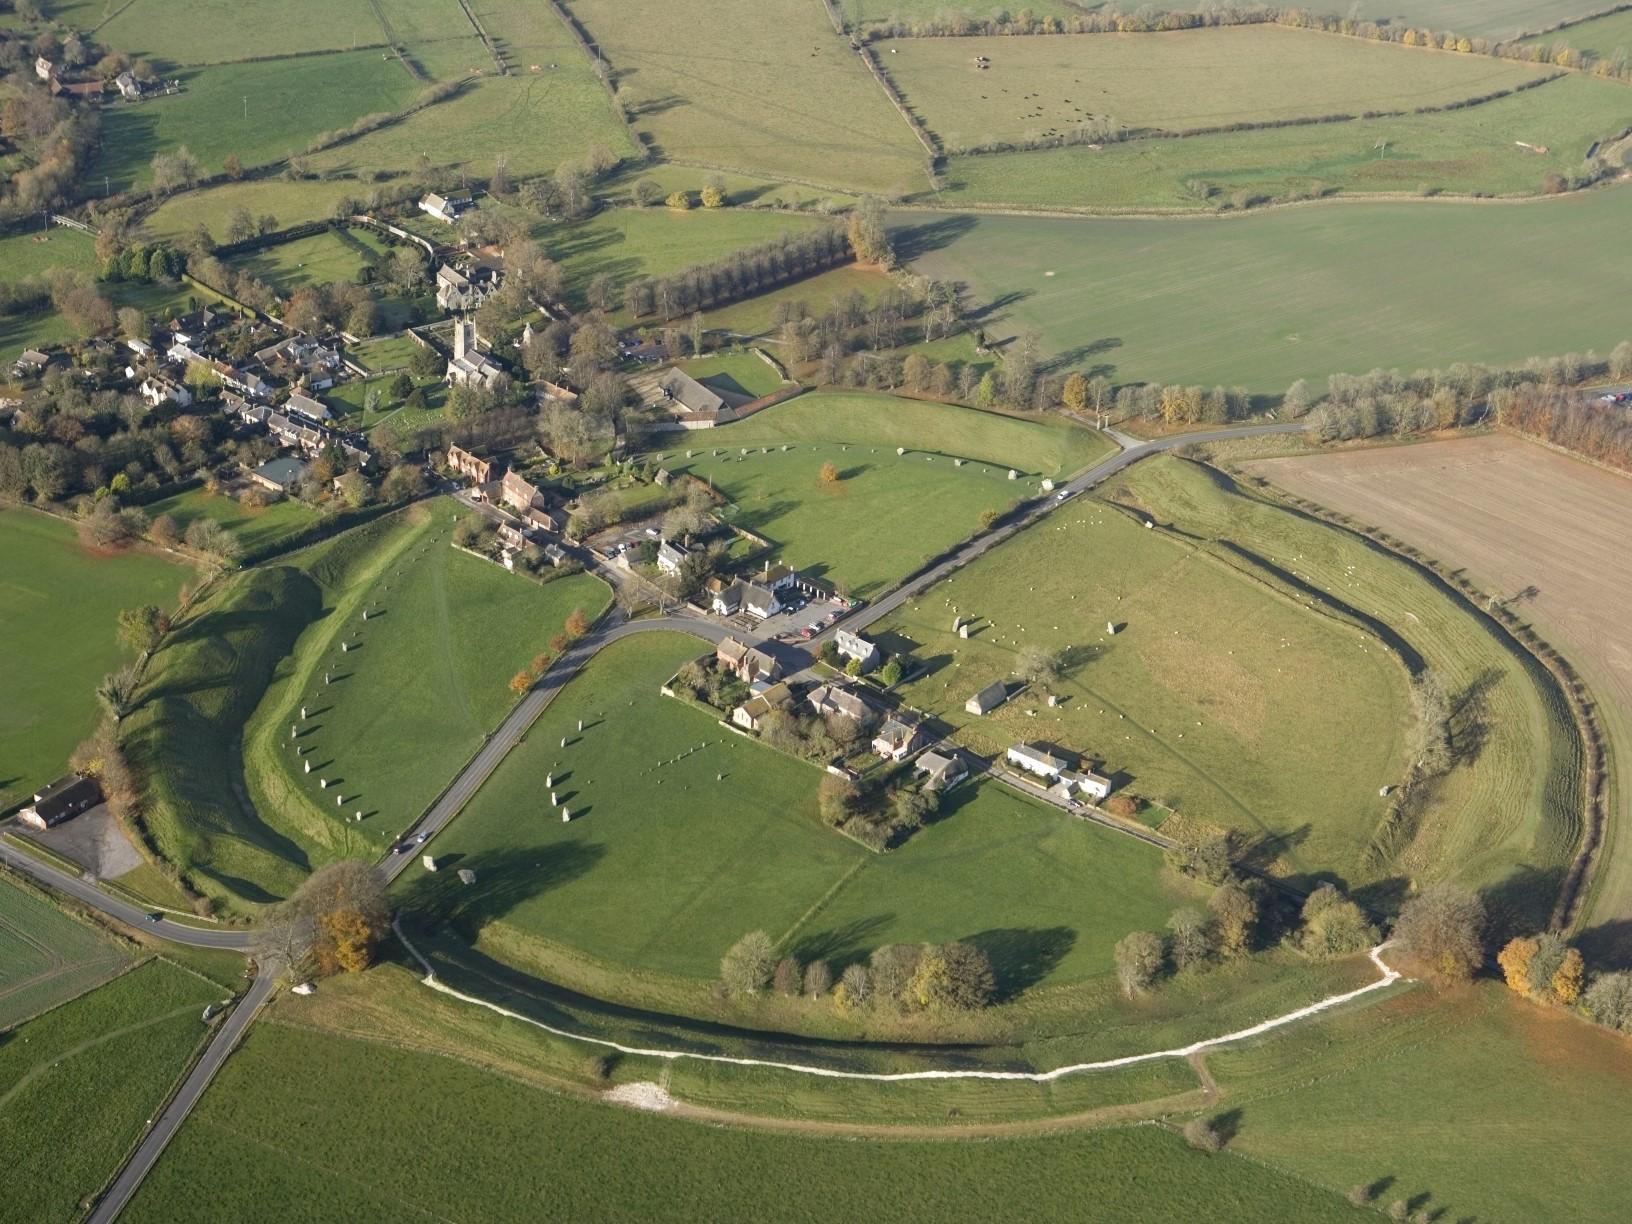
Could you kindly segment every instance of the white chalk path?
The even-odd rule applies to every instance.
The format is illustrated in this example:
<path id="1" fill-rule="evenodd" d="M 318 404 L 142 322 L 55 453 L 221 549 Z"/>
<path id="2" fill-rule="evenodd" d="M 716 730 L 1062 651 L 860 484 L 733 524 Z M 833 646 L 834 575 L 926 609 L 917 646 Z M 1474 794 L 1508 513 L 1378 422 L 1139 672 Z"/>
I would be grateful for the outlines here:
<path id="1" fill-rule="evenodd" d="M 1368 955 L 1381 975 L 1376 981 L 1351 991 L 1332 995 L 1306 1006 L 1240 1030 L 1173 1049 L 1063 1066 L 1047 1072 L 1029 1072 L 986 1070 L 936 1070 L 896 1073 L 872 1073 L 848 1071 L 778 1061 L 629 1046 L 607 1039 L 593 1037 L 564 1030 L 448 986 L 437 978 L 431 965 L 407 939 L 393 920 L 395 933 L 426 972 L 422 983 L 439 993 L 525 1023 L 557 1036 L 615 1050 L 621 1053 L 673 1061 L 687 1060 L 771 1069 L 826 1078 L 883 1082 L 962 1079 L 1046 1083 L 1077 1074 L 1114 1069 L 1168 1058 L 1182 1058 L 1261 1035 L 1343 1005 L 1401 980 L 1402 975 L 1383 961 L 1381 954 L 1388 946 L 1387 942 L 1371 949 Z"/>

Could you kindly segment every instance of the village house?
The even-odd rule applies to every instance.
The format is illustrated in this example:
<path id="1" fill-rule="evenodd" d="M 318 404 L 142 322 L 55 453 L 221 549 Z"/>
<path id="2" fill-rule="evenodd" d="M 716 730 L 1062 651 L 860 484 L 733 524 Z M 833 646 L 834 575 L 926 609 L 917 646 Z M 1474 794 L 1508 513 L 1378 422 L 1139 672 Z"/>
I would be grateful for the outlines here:
<path id="1" fill-rule="evenodd" d="M 793 702 L 793 694 L 787 683 L 781 682 L 773 685 L 736 707 L 732 713 L 732 723 L 749 731 L 757 732 L 762 728 L 766 716 L 773 712 L 789 709 Z"/>
<path id="2" fill-rule="evenodd" d="M 543 546 L 543 554 L 553 568 L 558 568 L 565 564 L 569 557 L 565 550 L 557 543 L 548 543 Z"/>
<path id="3" fill-rule="evenodd" d="M 147 403 L 155 407 L 167 402 L 173 403 L 184 408 L 193 404 L 193 395 L 187 387 L 172 377 L 161 373 L 148 376 L 139 385 L 138 392 Z"/>
<path id="4" fill-rule="evenodd" d="M 288 495 L 307 474 L 308 465 L 302 461 L 291 457 L 281 457 L 269 461 L 247 473 L 250 480 L 271 492 L 281 495 Z"/>
<path id="5" fill-rule="evenodd" d="M 39 377 L 54 362 L 54 356 L 38 349 L 25 349 L 11 366 L 13 376 L 17 378 Z"/>
<path id="6" fill-rule="evenodd" d="M 921 736 L 920 729 L 916 724 L 897 717 L 891 717 L 885 721 L 872 743 L 873 751 L 882 758 L 899 762 L 909 756 L 919 744 Z"/>
<path id="7" fill-rule="evenodd" d="M 139 100 L 143 94 L 141 85 L 130 71 L 126 70 L 120 73 L 115 79 L 115 84 L 123 98 L 128 101 Z"/>
<path id="8" fill-rule="evenodd" d="M 858 693 L 831 685 L 820 685 L 811 692 L 807 700 L 814 713 L 823 717 L 843 717 L 862 726 L 870 725 L 878 716 L 876 709 Z"/>
<path id="9" fill-rule="evenodd" d="M 331 447 L 336 448 L 345 459 L 365 469 L 372 462 L 372 453 L 365 448 L 352 443 L 322 427 L 272 409 L 263 404 L 253 404 L 229 394 L 228 405 L 247 424 L 265 425 L 271 435 L 285 445 L 296 448 L 311 456 Z"/>
<path id="10" fill-rule="evenodd" d="M 436 298 L 439 308 L 449 312 L 463 312 L 476 310 L 499 286 L 500 277 L 496 269 L 482 265 L 473 266 L 467 272 L 444 263 L 439 268 L 435 278 Z"/>
<path id="11" fill-rule="evenodd" d="M 458 319 L 453 324 L 453 355 L 447 366 L 445 378 L 449 385 L 477 387 L 483 389 L 492 389 L 504 375 L 503 368 L 490 357 L 479 351 L 475 325 L 468 320 Z"/>
<path id="12" fill-rule="evenodd" d="M 734 637 L 728 637 L 717 646 L 716 660 L 719 667 L 749 684 L 777 680 L 781 667 L 773 657 L 758 647 L 751 646 Z"/>
<path id="13" fill-rule="evenodd" d="M 44 56 L 38 56 L 34 65 L 37 77 L 42 81 L 49 82 L 55 74 L 56 70 L 54 63 Z"/>
<path id="14" fill-rule="evenodd" d="M 202 343 L 203 338 L 227 322 L 228 317 L 205 307 L 170 320 L 167 325 L 172 341 L 192 346 Z"/>
<path id="15" fill-rule="evenodd" d="M 480 458 L 455 444 L 449 446 L 446 456 L 446 464 L 451 471 L 472 481 L 478 485 L 486 485 L 494 479 L 495 465 L 492 461 Z"/>
<path id="16" fill-rule="evenodd" d="M 767 562 L 763 568 L 759 580 L 759 585 L 770 591 L 778 593 L 779 597 L 781 593 L 794 587 L 798 576 L 797 571 L 788 566 L 780 564 L 773 565 Z"/>
<path id="17" fill-rule="evenodd" d="M 915 763 L 915 772 L 925 777 L 925 784 L 929 789 L 943 790 L 955 785 L 969 774 L 961 753 L 951 750 L 943 754 L 938 750 L 931 750 L 922 754 Z"/>
<path id="18" fill-rule="evenodd" d="M 500 484 L 500 497 L 505 506 L 520 513 L 536 508 L 542 509 L 546 504 L 547 500 L 543 491 L 516 471 L 510 469 L 504 475 Z"/>
<path id="19" fill-rule="evenodd" d="M 1023 742 L 1011 746 L 1006 753 L 1006 760 L 1027 772 L 1050 782 L 1058 780 L 1062 771 L 1069 768 L 1071 761 L 1054 750 L 1052 746 L 1034 742 Z"/>
<path id="20" fill-rule="evenodd" d="M 451 225 L 455 223 L 463 213 L 474 207 L 474 200 L 468 195 L 445 196 L 435 193 L 428 193 L 419 202 L 419 209 L 436 219 Z"/>
<path id="21" fill-rule="evenodd" d="M 1111 793 L 1112 785 L 1110 779 L 1091 771 L 1077 771 L 1062 768 L 1055 784 L 1050 790 L 1051 795 L 1061 800 L 1070 800 L 1077 795 L 1094 802 L 1102 800 Z"/>
<path id="22" fill-rule="evenodd" d="M 712 589 L 711 609 L 716 615 L 733 616 L 741 612 L 761 621 L 780 611 L 781 605 L 775 593 L 759 585 L 738 579 L 728 584 L 720 584 Z"/>
<path id="23" fill-rule="evenodd" d="M 253 398 L 263 399 L 269 396 L 272 389 L 260 376 L 252 372 L 238 368 L 220 360 L 209 363 L 211 368 L 224 386 Z"/>
<path id="24" fill-rule="evenodd" d="M 270 372 L 290 383 L 297 383 L 312 391 L 320 391 L 333 387 L 345 365 L 338 348 L 303 336 L 289 336 L 255 353 L 257 360 Z"/>
<path id="25" fill-rule="evenodd" d="M 298 413 L 312 420 L 325 423 L 332 420 L 332 413 L 324 403 L 298 392 L 290 394 L 284 406 L 286 411 Z"/>
<path id="26" fill-rule="evenodd" d="M 664 539 L 659 542 L 656 558 L 657 568 L 664 573 L 677 575 L 681 572 L 689 553 L 685 547 Z"/>
<path id="27" fill-rule="evenodd" d="M 848 630 L 840 629 L 835 632 L 834 644 L 839 654 L 846 659 L 859 661 L 861 672 L 868 672 L 878 665 L 882 656 L 877 645 Z"/>
<path id="28" fill-rule="evenodd" d="M 1007 685 L 1002 681 L 994 681 L 967 700 L 965 706 L 966 712 L 976 715 L 983 715 L 1000 706 L 1007 700 Z"/>
<path id="29" fill-rule="evenodd" d="M 557 534 L 564 534 L 568 521 L 567 515 L 561 510 L 535 505 L 519 512 L 520 519 L 533 531 Z"/>
<path id="30" fill-rule="evenodd" d="M 520 527 L 510 523 L 500 523 L 497 528 L 496 535 L 500 543 L 508 549 L 519 551 L 531 542 Z"/>
<path id="31" fill-rule="evenodd" d="M 101 803 L 102 795 L 96 780 L 76 774 L 70 774 L 55 781 L 33 794 L 31 803 L 19 812 L 21 822 L 41 831 L 55 826 Z"/>

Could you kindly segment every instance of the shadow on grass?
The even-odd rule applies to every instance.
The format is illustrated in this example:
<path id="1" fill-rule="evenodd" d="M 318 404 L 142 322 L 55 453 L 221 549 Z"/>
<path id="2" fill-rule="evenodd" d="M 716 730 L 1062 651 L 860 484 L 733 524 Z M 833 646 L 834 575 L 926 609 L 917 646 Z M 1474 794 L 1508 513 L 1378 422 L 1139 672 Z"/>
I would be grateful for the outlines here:
<path id="1" fill-rule="evenodd" d="M 1077 932 L 1071 929 L 1057 926 L 1046 928 L 1008 928 L 992 929 L 967 936 L 963 941 L 985 952 L 992 965 L 998 1001 L 1009 1001 L 1049 976 L 1072 950 L 1077 940 Z"/>
<path id="2" fill-rule="evenodd" d="M 507 915 L 518 905 L 585 874 L 599 862 L 605 852 L 599 845 L 565 842 L 529 851 L 488 851 L 458 858 L 458 868 L 475 872 L 475 882 L 466 886 L 460 879 L 457 870 L 445 869 L 416 875 L 402 892 L 400 906 L 418 922 L 448 922 L 468 938 L 473 938 L 489 923 Z M 451 856 L 441 861 L 451 865 L 454 861 Z"/>

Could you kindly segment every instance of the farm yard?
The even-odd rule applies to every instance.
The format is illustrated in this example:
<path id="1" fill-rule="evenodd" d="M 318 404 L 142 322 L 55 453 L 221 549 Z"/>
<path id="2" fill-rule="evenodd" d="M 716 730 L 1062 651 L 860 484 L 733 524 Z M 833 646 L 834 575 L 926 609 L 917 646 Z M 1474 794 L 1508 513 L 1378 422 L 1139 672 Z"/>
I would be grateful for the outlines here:
<path id="1" fill-rule="evenodd" d="M 1611 189 L 1524 206 L 1481 203 L 1347 204 L 1215 219 L 1069 219 L 981 216 L 947 229 L 950 240 L 917 256 L 911 268 L 924 276 L 966 281 L 975 299 L 1006 303 L 982 324 L 993 337 L 1032 331 L 1077 368 L 1098 368 L 1115 382 L 1234 384 L 1277 395 L 1299 377 L 1322 383 L 1331 372 L 1441 367 L 1460 361 L 1520 364 L 1530 355 L 1610 348 L 1626 337 L 1617 280 L 1632 271 L 1632 250 L 1618 240 L 1632 218 L 1632 193 Z M 933 225 L 910 213 L 894 214 L 898 242 L 910 241 L 914 225 Z M 1557 276 L 1558 267 L 1590 264 L 1604 274 L 1586 281 Z M 1527 286 L 1522 296 L 1509 292 L 1516 278 Z"/>
<path id="2" fill-rule="evenodd" d="M 225 997 L 223 989 L 165 960 L 155 958 L 51 1012 L 0 1036 L 0 1137 L 14 1169 L 27 1170 L 26 1176 L 9 1176 L 6 1195 L 0 1196 L 0 1221 L 15 1222 L 78 1218 L 82 1203 L 112 1176 L 180 1075 L 207 1030 L 200 1017 L 204 1007 Z"/>
<path id="3" fill-rule="evenodd" d="M 675 162 L 778 175 L 819 185 L 879 192 L 918 189 L 926 180 L 924 149 L 855 55 L 838 39 L 820 5 L 799 0 L 570 0 L 568 6 L 601 48 L 640 131 L 663 158 Z"/>
<path id="4" fill-rule="evenodd" d="M 1632 602 L 1632 571 L 1603 561 L 1617 554 L 1632 527 L 1632 490 L 1624 478 L 1510 436 L 1490 436 L 1394 450 L 1253 462 L 1247 469 L 1294 493 L 1387 531 L 1449 566 L 1465 570 L 1484 589 L 1506 600 L 1570 658 L 1596 694 L 1619 758 L 1632 751 L 1632 633 L 1624 611 Z M 1632 917 L 1632 860 L 1621 832 L 1632 813 L 1632 796 L 1618 787 L 1611 841 L 1603 853 L 1583 940 L 1617 962 L 1630 953 L 1614 932 Z"/>
<path id="5" fill-rule="evenodd" d="M 1456 111 L 1192 136 L 951 158 L 945 172 L 946 186 L 934 199 L 949 206 L 1001 205 L 1037 209 L 1070 209 L 1088 212 L 1213 211 L 1245 194 L 1251 200 L 1298 200 L 1333 194 L 1404 195 L 1481 193 L 1514 198 L 1540 194 L 1547 173 L 1575 173 L 1590 146 L 1632 124 L 1632 105 L 1625 85 L 1572 74 L 1525 92 Z"/>
<path id="6" fill-rule="evenodd" d="M 123 608 L 151 604 L 173 609 L 177 595 L 192 573 L 188 567 L 149 551 L 106 556 L 82 548 L 70 523 L 27 509 L 0 509 L 0 681 L 7 698 L 0 706 L 0 810 L 4 810 L 62 772 L 75 745 L 94 730 L 99 716 L 95 691 L 101 679 L 130 657 L 117 640 L 117 615 Z"/>
<path id="7" fill-rule="evenodd" d="M 1208 1158 L 1189 1150 L 1178 1136 L 1152 1126 L 975 1142 L 937 1142 L 916 1138 L 873 1140 L 716 1127 L 581 1101 L 440 1054 L 409 1052 L 365 1039 L 296 1026 L 276 1018 L 255 1028 L 127 1209 L 130 1221 L 172 1220 L 211 1211 L 245 1221 L 377 1216 L 411 1209 L 447 1218 L 533 1216 L 552 1220 L 754 1218 L 774 1201 L 779 1219 L 813 1222 L 856 1213 L 925 1214 L 947 1221 L 1009 1220 L 1028 1213 L 1067 1215 L 1089 1200 L 1131 1224 L 1149 1224 L 1191 1214 L 1226 1224 L 1252 1224 L 1280 1211 L 1310 1222 L 1350 1220 L 1354 1213 L 1338 1195 L 1225 1153 Z M 487 1129 L 468 1125 L 473 1108 L 508 1137 L 501 1158 Z M 310 1118 L 313 1124 L 290 1127 L 290 1117 Z"/>
<path id="8" fill-rule="evenodd" d="M 130 959 L 127 951 L 92 927 L 67 916 L 30 888 L 13 884 L 0 876 L 0 1032 L 11 1029 L 23 1021 L 58 1006 L 99 985 L 126 967 Z"/>
<path id="9" fill-rule="evenodd" d="M 1065 136 L 1098 120 L 1109 120 L 1115 129 L 1177 131 L 1444 105 L 1523 85 L 1549 74 L 1546 67 L 1399 46 L 1268 24 L 1148 34 L 1093 34 L 1040 37 L 912 38 L 878 44 L 878 57 L 908 103 L 949 150 Z"/>
<path id="10" fill-rule="evenodd" d="M 808 569 L 862 597 L 871 596 L 979 528 L 983 511 L 1005 511 L 1017 498 L 1036 494 L 1040 479 L 1074 473 L 1107 452 L 1107 444 L 1095 432 L 1070 424 L 1025 420 L 951 406 L 866 393 L 826 392 L 802 396 L 722 428 L 670 436 L 668 446 L 691 451 L 661 451 L 665 465 L 708 481 L 732 502 L 727 521 L 772 540 L 783 563 Z M 834 463 L 839 479 L 824 484 L 820 476 L 825 463 Z M 1025 480 L 1008 480 L 1010 468 L 1023 472 Z"/>
<path id="11" fill-rule="evenodd" d="M 836 970 L 885 943 L 960 938 L 988 948 L 1008 997 L 1039 987 L 1104 985 L 1113 943 L 1131 927 L 1159 925 L 1187 892 L 1161 880 L 1158 851 L 1095 826 L 1078 824 L 989 784 L 955 791 L 945 814 L 896 851 L 879 856 L 822 827 L 815 810 L 819 769 L 736 737 L 690 706 L 658 694 L 659 684 L 706 646 L 688 635 L 651 633 L 608 646 L 575 677 L 435 846 L 439 859 L 476 870 L 478 883 L 469 891 L 414 871 L 399 887 L 405 906 L 423 923 L 445 917 L 487 954 L 609 998 L 652 991 L 685 1014 L 706 1007 L 706 987 L 724 950 L 747 929 L 763 928 L 794 956 L 827 958 Z M 574 818 L 563 824 L 548 801 L 552 788 Z"/>

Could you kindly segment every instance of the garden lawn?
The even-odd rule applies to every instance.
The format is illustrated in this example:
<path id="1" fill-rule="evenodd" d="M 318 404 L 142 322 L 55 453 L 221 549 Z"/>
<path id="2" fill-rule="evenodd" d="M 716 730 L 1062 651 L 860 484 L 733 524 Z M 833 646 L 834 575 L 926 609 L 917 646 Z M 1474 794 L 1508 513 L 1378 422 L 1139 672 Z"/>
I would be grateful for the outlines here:
<path id="1" fill-rule="evenodd" d="M 62 773 L 74 746 L 94 730 L 99 717 L 95 689 L 103 677 L 131 658 L 117 641 L 117 616 L 122 609 L 151 603 L 170 609 L 192 570 L 155 553 L 136 551 L 111 556 L 89 553 L 78 542 L 74 528 L 64 521 L 26 509 L 0 510 L 0 693 L 0 811 L 5 809 Z"/>
<path id="2" fill-rule="evenodd" d="M 443 501 L 407 511 L 365 534 L 351 533 L 290 559 L 318 587 L 324 611 L 298 640 L 245 732 L 246 772 L 258 807 L 282 812 L 302 829 L 303 838 L 338 854 L 355 847 L 370 853 L 401 832 L 454 776 L 515 703 L 507 681 L 556 636 L 574 608 L 593 619 L 609 601 L 605 585 L 589 575 L 562 576 L 545 585 L 450 547 L 454 503 Z M 291 740 L 288 729 L 297 722 L 303 730 L 299 741 Z M 362 824 L 348 823 L 357 810 L 366 814 Z"/>
<path id="3" fill-rule="evenodd" d="M 1618 240 L 1632 221 L 1632 190 L 1610 188 L 1521 206 L 1478 203 L 1362 204 L 1298 208 L 1225 219 L 1108 220 L 984 217 L 964 221 L 955 237 L 912 262 L 919 274 L 967 282 L 977 299 L 1006 303 L 984 326 L 993 337 L 1033 330 L 1074 365 L 1098 368 L 1116 382 L 1242 384 L 1255 391 L 1279 393 L 1300 376 L 1321 381 L 1331 372 L 1448 366 L 1460 360 L 1518 364 L 1528 357 L 1592 348 L 1605 352 L 1627 336 L 1619 283 L 1632 274 L 1632 247 Z M 1558 267 L 1590 267 L 1598 273 L 1588 280 L 1557 276 Z"/>
<path id="4" fill-rule="evenodd" d="M 366 1219 L 413 1213 L 452 1219 L 525 1217 L 542 1220 L 731 1220 L 763 1217 L 771 1203 L 778 1220 L 817 1222 L 858 1215 L 962 1221 L 1024 1220 L 1067 1217 L 1087 1203 L 1129 1224 L 1201 1217 L 1224 1224 L 1254 1224 L 1270 1217 L 1343 1222 L 1354 1214 L 1337 1196 L 1229 1155 L 1200 1156 L 1171 1133 L 1148 1127 L 987 1142 L 879 1141 L 718 1128 L 557 1096 L 451 1058 L 417 1053 L 273 1021 L 255 1027 L 175 1138 L 126 1211 L 134 1223 L 217 1213 L 241 1221 Z"/>
<path id="5" fill-rule="evenodd" d="M 755 398 L 771 394 L 783 386 L 784 382 L 776 370 L 755 353 L 748 351 L 741 351 L 713 355 L 685 362 L 682 367 L 687 374 L 722 393 Z"/>
<path id="6" fill-rule="evenodd" d="M 1208 1056 L 1222 1090 L 1220 1105 L 1238 1113 L 1239 1134 L 1231 1148 L 1273 1169 L 1339 1191 L 1356 1184 L 1382 1183 L 1380 1207 L 1400 1198 L 1443 1218 L 1503 1221 L 1557 1217 L 1561 1209 L 1575 1220 L 1621 1219 L 1632 1179 L 1623 1158 L 1627 1094 L 1632 1091 L 1632 1049 L 1625 1040 L 1562 1012 L 1530 1005 L 1493 981 L 1441 995 L 1420 989 L 1359 1011 L 1341 1012 L 1264 1044 Z"/>
<path id="7" fill-rule="evenodd" d="M 110 177 L 116 190 L 148 185 L 153 155 L 185 145 L 200 159 L 206 174 L 218 173 L 226 156 L 235 154 L 248 167 L 300 153 L 317 134 L 344 128 L 366 114 L 400 111 L 424 89 L 393 59 L 382 58 L 380 51 L 357 51 L 326 55 L 232 64 L 181 71 L 183 93 L 107 110 L 103 123 L 102 156 L 92 165 L 88 179 Z"/>
<path id="8" fill-rule="evenodd" d="M 153 518 L 169 514 L 183 533 L 194 520 L 209 519 L 221 524 L 238 539 L 246 553 L 262 555 L 282 542 L 300 534 L 320 518 L 318 512 L 297 499 L 286 498 L 259 508 L 247 508 L 231 498 L 198 487 L 145 505 L 143 509 Z"/>
<path id="9" fill-rule="evenodd" d="M 1224 126 L 1444 105 L 1522 85 L 1553 71 L 1544 66 L 1402 46 L 1266 24 L 1157 33 L 1091 34 L 1043 37 L 908 38 L 877 44 L 878 58 L 908 104 L 950 150 L 1068 135 L 1084 124 L 1108 118 L 1120 128 L 1180 132 Z"/>
<path id="10" fill-rule="evenodd" d="M 124 967 L 129 959 L 125 950 L 91 926 L 64 914 L 31 888 L 15 886 L 0 877 L 0 1030 L 8 1029 L 31 1016 L 50 1009 L 96 986 Z"/>
<path id="11" fill-rule="evenodd" d="M 465 935 L 528 962 L 555 947 L 595 964 L 696 987 L 716 974 L 720 955 L 744 932 L 760 927 L 791 954 L 843 965 L 888 942 L 969 939 L 990 951 L 1005 998 L 1034 986 L 1076 983 L 1108 972 L 1113 944 L 1131 928 L 1159 925 L 1177 902 L 1157 880 L 1161 856 L 1149 846 L 1067 818 L 989 786 L 954 791 L 944 817 L 887 855 L 876 855 L 822 826 L 815 811 L 820 770 L 725 731 L 705 713 L 658 693 L 659 684 L 707 646 L 686 635 L 652 633 L 609 645 L 562 691 L 516 750 L 433 846 L 439 857 L 475 869 L 478 885 L 451 893 L 415 872 L 404 889 L 408 908 L 451 919 Z M 573 821 L 560 822 L 543 781 L 550 775 Z"/>
<path id="12" fill-rule="evenodd" d="M 405 335 L 393 335 L 373 338 L 348 348 L 348 356 L 366 369 L 376 372 L 394 371 L 406 368 L 420 348 Z"/>
<path id="13" fill-rule="evenodd" d="M 1008 542 L 874 627 L 878 640 L 906 645 L 928 666 L 926 674 L 906 687 L 904 701 L 934 712 L 958 728 L 958 738 L 988 756 L 1021 739 L 1040 739 L 1089 758 L 1133 791 L 1201 820 L 1239 829 L 1251 841 L 1270 840 L 1266 860 L 1284 852 L 1289 867 L 1307 874 L 1324 867 L 1352 872 L 1360 862 L 1385 805 L 1378 786 L 1399 781 L 1405 766 L 1402 732 L 1407 703 L 1405 671 L 1378 638 L 1298 605 L 1185 538 L 1146 531 L 1138 520 L 1094 499 L 1081 499 Z M 997 679 L 1019 686 L 1020 655 L 1030 647 L 1066 655 L 1064 675 L 1048 688 L 1065 699 L 1049 710 L 1040 691 L 1025 692 L 983 717 L 965 712 L 964 700 Z M 967 641 L 949 632 L 954 612 L 974 623 Z"/>
<path id="14" fill-rule="evenodd" d="M 391 250 L 389 244 L 372 230 L 361 226 L 344 229 L 328 229 L 316 234 L 256 250 L 231 259 L 232 266 L 242 269 L 268 284 L 281 296 L 288 296 L 301 287 L 321 285 L 338 281 L 353 282 L 364 268 L 377 262 Z"/>
<path id="15" fill-rule="evenodd" d="M 763 172 L 825 185 L 879 192 L 918 189 L 926 176 L 924 149 L 853 51 L 838 37 L 821 5 L 800 0 L 571 0 L 569 6 L 599 45 L 634 116 L 636 127 L 663 158 L 751 173 Z"/>
<path id="16" fill-rule="evenodd" d="M 1014 418 L 952 406 L 865 393 L 820 393 L 800 397 L 723 428 L 676 438 L 672 444 L 695 450 L 693 459 L 667 450 L 663 462 L 710 482 L 734 504 L 724 512 L 729 521 L 772 540 L 783 562 L 818 573 L 863 598 L 885 589 L 949 546 L 979 530 L 985 510 L 1005 511 L 1018 497 L 1036 494 L 1039 479 L 1072 473 L 1107 453 L 1108 445 L 1096 433 L 1074 425 Z M 835 464 L 841 479 L 824 485 L 819 476 L 824 463 Z M 1009 481 L 1010 468 L 1023 472 L 1028 479 Z"/>
<path id="17" fill-rule="evenodd" d="M 1243 194 L 1256 199 L 1290 200 L 1334 193 L 1406 195 L 1483 193 L 1507 197 L 1538 196 L 1549 173 L 1575 173 L 1591 146 L 1632 124 L 1632 102 L 1624 85 L 1573 74 L 1525 92 L 1453 112 L 1116 143 L 949 159 L 937 203 L 954 206 L 984 204 L 1094 212 L 1211 211 Z"/>
<path id="18" fill-rule="evenodd" d="M 0 1222 L 79 1219 L 83 1201 L 101 1190 L 161 1105 L 207 1031 L 200 1017 L 205 1004 L 224 998 L 222 989 L 164 960 L 152 959 L 116 980 L 17 1029 L 0 1043 L 0 1140 L 15 1171 L 0 1202 Z"/>

